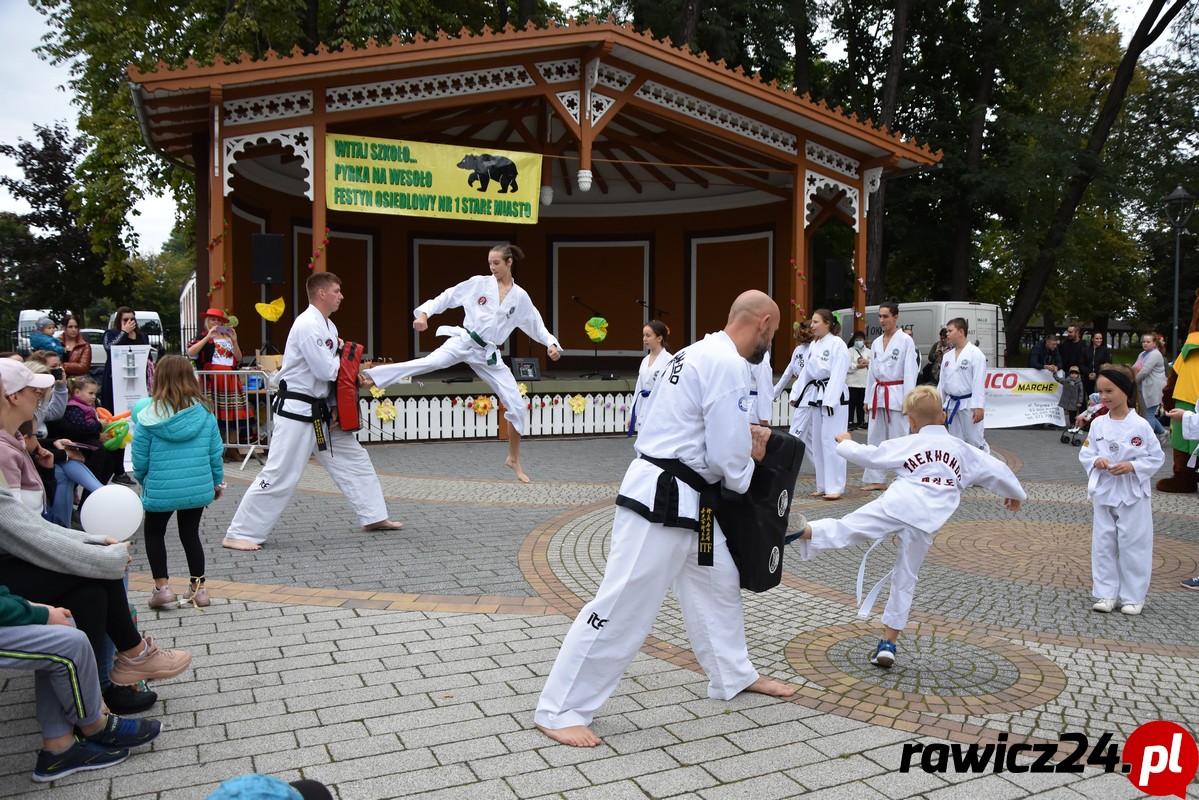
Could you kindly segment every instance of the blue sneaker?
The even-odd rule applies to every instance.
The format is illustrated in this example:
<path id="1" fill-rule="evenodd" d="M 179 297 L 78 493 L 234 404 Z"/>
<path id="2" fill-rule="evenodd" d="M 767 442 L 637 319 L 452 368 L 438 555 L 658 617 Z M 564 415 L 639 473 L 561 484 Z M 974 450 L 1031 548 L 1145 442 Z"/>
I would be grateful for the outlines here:
<path id="1" fill-rule="evenodd" d="M 96 733 L 85 737 L 88 742 L 108 747 L 129 748 L 148 744 L 158 737 L 161 730 L 161 723 L 156 720 L 150 720 L 123 718 L 110 713 L 104 727 Z"/>
<path id="2" fill-rule="evenodd" d="M 875 654 L 870 658 L 870 663 L 874 665 L 886 668 L 890 668 L 896 662 L 896 644 L 884 639 L 879 641 Z"/>
<path id="3" fill-rule="evenodd" d="M 1181 585 L 1189 589 L 1199 590 L 1199 577 L 1195 577 L 1187 580 L 1181 581 Z"/>
<path id="4" fill-rule="evenodd" d="M 36 782 L 50 782 L 80 771 L 102 769 L 125 761 L 130 755 L 128 749 L 108 747 L 90 742 L 77 740 L 69 749 L 56 755 L 45 750 L 40 751 L 32 778 Z"/>

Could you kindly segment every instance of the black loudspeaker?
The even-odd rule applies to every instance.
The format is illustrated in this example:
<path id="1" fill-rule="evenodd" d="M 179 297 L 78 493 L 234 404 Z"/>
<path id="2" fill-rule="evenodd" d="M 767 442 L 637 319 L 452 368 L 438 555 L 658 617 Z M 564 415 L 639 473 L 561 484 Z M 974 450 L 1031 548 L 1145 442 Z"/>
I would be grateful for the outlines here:
<path id="1" fill-rule="evenodd" d="M 252 234 L 252 282 L 262 284 L 272 284 L 285 282 L 284 268 L 284 238 L 282 234 Z"/>

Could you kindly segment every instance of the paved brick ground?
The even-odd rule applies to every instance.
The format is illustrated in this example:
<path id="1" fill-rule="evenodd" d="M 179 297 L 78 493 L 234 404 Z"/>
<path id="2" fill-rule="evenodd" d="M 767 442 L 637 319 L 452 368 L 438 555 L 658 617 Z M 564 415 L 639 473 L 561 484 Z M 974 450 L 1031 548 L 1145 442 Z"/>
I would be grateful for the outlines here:
<path id="1" fill-rule="evenodd" d="M 394 516 L 407 523 L 402 534 L 363 534 L 324 471 L 313 465 L 265 551 L 245 556 L 218 548 L 223 530 L 257 466 L 230 475 L 231 495 L 206 513 L 204 526 L 214 602 L 209 610 L 147 611 L 144 554 L 137 554 L 131 585 L 143 628 L 168 645 L 187 646 L 195 656 L 193 672 L 158 686 L 165 732 L 156 744 L 120 766 L 38 787 L 28 779 L 38 741 L 28 675 L 0 673 L 0 797 L 200 798 L 226 777 L 251 771 L 326 781 L 341 800 L 399 797 L 478 798 L 877 798 L 1144 797 L 1120 775 L 898 773 L 902 747 L 907 743 L 1053 741 L 1069 731 L 1123 740 L 1138 724 L 1161 717 L 1189 725 L 1199 712 L 1195 611 L 1199 595 L 1177 587 L 1178 579 L 1199 572 L 1198 497 L 1155 495 L 1155 574 L 1144 616 L 1100 615 L 1089 611 L 1089 504 L 1075 450 L 1048 431 L 995 431 L 988 440 L 1020 473 L 1032 500 L 1014 516 L 983 491 L 971 491 L 928 555 L 897 667 L 885 672 L 867 665 L 879 624 L 856 619 L 853 588 L 861 550 L 831 554 L 806 564 L 788 556 L 783 587 L 744 599 L 751 654 L 760 670 L 799 688 L 793 703 L 746 695 L 725 703 L 711 701 L 689 651 L 678 607 L 668 599 L 650 640 L 595 723 L 606 744 L 591 751 L 558 747 L 529 727 L 532 708 L 572 615 L 593 592 L 602 571 L 616 486 L 633 450 L 625 438 L 528 441 L 523 462 L 537 483 L 522 487 L 503 468 L 504 444 L 492 442 L 371 447 Z M 853 491 L 836 504 L 808 500 L 810 466 L 796 489 L 807 515 L 840 515 L 870 498 Z M 886 543 L 870 558 L 869 579 L 888 569 L 894 550 Z M 171 564 L 183 570 L 183 552 L 171 542 Z"/>

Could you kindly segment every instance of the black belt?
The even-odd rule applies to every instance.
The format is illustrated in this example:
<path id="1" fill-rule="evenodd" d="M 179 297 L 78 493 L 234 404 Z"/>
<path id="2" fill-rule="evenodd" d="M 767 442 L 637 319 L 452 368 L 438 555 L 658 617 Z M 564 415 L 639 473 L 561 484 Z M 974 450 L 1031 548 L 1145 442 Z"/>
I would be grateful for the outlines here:
<path id="1" fill-rule="evenodd" d="M 630 509 L 650 522 L 699 532 L 698 564 L 705 566 L 713 566 L 715 512 L 720 500 L 720 482 L 708 483 L 696 471 L 677 459 L 661 459 L 641 454 L 640 458 L 660 468 L 663 472 L 659 477 L 655 491 L 654 505 L 652 509 L 637 501 L 619 494 L 615 504 Z M 698 520 L 678 516 L 679 493 L 677 485 L 672 478 L 677 478 L 700 494 Z"/>
<path id="2" fill-rule="evenodd" d="M 801 391 L 800 398 L 804 396 L 809 388 L 813 386 L 818 386 L 822 391 L 827 389 L 828 378 L 825 379 L 815 379 L 808 382 Z M 822 405 L 822 399 L 807 402 L 810 407 L 818 407 Z M 844 405 L 848 405 L 848 399 L 843 396 L 839 404 Z"/>
<path id="3" fill-rule="evenodd" d="M 323 451 L 328 449 L 324 428 L 325 424 L 331 420 L 332 415 L 326 398 L 319 398 L 287 390 L 286 381 L 280 381 L 273 403 L 273 410 L 276 415 L 293 420 L 313 424 L 318 450 Z M 297 400 L 310 404 L 312 412 L 309 416 L 285 410 L 284 405 L 285 400 Z"/>

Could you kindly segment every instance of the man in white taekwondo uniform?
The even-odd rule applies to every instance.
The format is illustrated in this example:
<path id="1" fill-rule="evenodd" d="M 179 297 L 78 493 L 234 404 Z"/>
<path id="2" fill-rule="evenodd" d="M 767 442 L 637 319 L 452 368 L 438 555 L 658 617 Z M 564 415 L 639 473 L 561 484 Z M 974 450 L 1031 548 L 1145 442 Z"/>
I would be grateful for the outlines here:
<path id="1" fill-rule="evenodd" d="M 967 323 L 963 318 L 954 318 L 947 323 L 947 338 L 953 349 L 943 354 L 939 380 L 937 388 L 945 404 L 944 409 L 947 415 L 946 427 L 950 433 L 989 453 L 989 447 L 984 438 L 986 360 L 981 350 L 969 341 Z"/>
<path id="2" fill-rule="evenodd" d="M 380 365 L 363 371 L 365 383 L 385 387 L 399 380 L 465 363 L 490 386 L 504 406 L 506 418 L 511 426 L 506 464 L 523 483 L 531 481 L 519 464 L 519 446 L 526 427 L 527 405 L 510 370 L 497 351 L 517 328 L 547 347 L 549 359 L 557 361 L 560 356 L 558 340 L 549 331 L 525 290 L 513 282 L 512 271 L 514 259 L 523 258 L 523 252 L 513 245 L 498 245 L 490 250 L 488 258 L 490 275 L 471 277 L 415 308 L 413 328 L 418 331 L 427 330 L 428 317 L 456 307 L 464 308 L 465 319 L 462 327 L 440 326 L 435 333 L 449 338 L 428 356 L 400 363 Z"/>
<path id="3" fill-rule="evenodd" d="M 280 517 L 292 495 L 310 455 L 314 453 L 352 505 L 364 530 L 399 529 L 403 524 L 388 519 L 388 513 L 375 468 L 354 434 L 326 424 L 329 399 L 335 400 L 331 382 L 336 381 L 341 364 L 337 351 L 342 343 L 329 316 L 337 310 L 342 302 L 341 280 L 330 272 L 315 272 L 306 283 L 309 305 L 295 320 L 288 335 L 279 377 L 281 391 L 276 397 L 286 397 L 275 414 L 267 464 L 242 499 L 221 545 L 235 550 L 259 550 Z"/>
<path id="4" fill-rule="evenodd" d="M 700 495 L 690 484 L 697 481 L 743 493 L 750 484 L 756 458 L 762 458 L 770 430 L 751 426 L 753 409 L 748 390 L 751 378 L 745 361 L 761 360 L 780 320 L 778 306 L 763 292 L 749 291 L 736 298 L 724 332 L 711 334 L 675 355 L 652 390 L 653 407 L 634 446 L 641 456 L 630 465 L 620 488 L 606 569 L 595 598 L 580 611 L 563 643 L 533 716 L 536 726 L 554 740 L 571 746 L 592 747 L 602 742 L 589 728 L 593 715 L 614 690 L 649 633 L 668 588 L 672 588 L 680 604 L 694 653 L 709 678 L 708 696 L 726 700 L 745 690 L 786 698 L 795 692 L 789 686 L 758 675 L 750 662 L 746 645 L 738 575 L 719 525 L 714 523 L 708 566 L 702 565 L 699 531 Z M 684 481 L 676 476 L 695 472 Z"/>
<path id="5" fill-rule="evenodd" d="M 879 305 L 878 315 L 882 334 L 871 342 L 871 355 L 866 386 L 866 409 L 868 416 L 867 444 L 877 446 L 886 441 L 908 435 L 909 429 L 908 422 L 901 412 L 903 398 L 915 387 L 918 374 L 918 357 L 912 337 L 898 327 L 899 310 L 897 302 L 885 301 Z M 879 491 L 885 489 L 885 471 L 867 467 L 862 476 L 863 491 Z"/>

